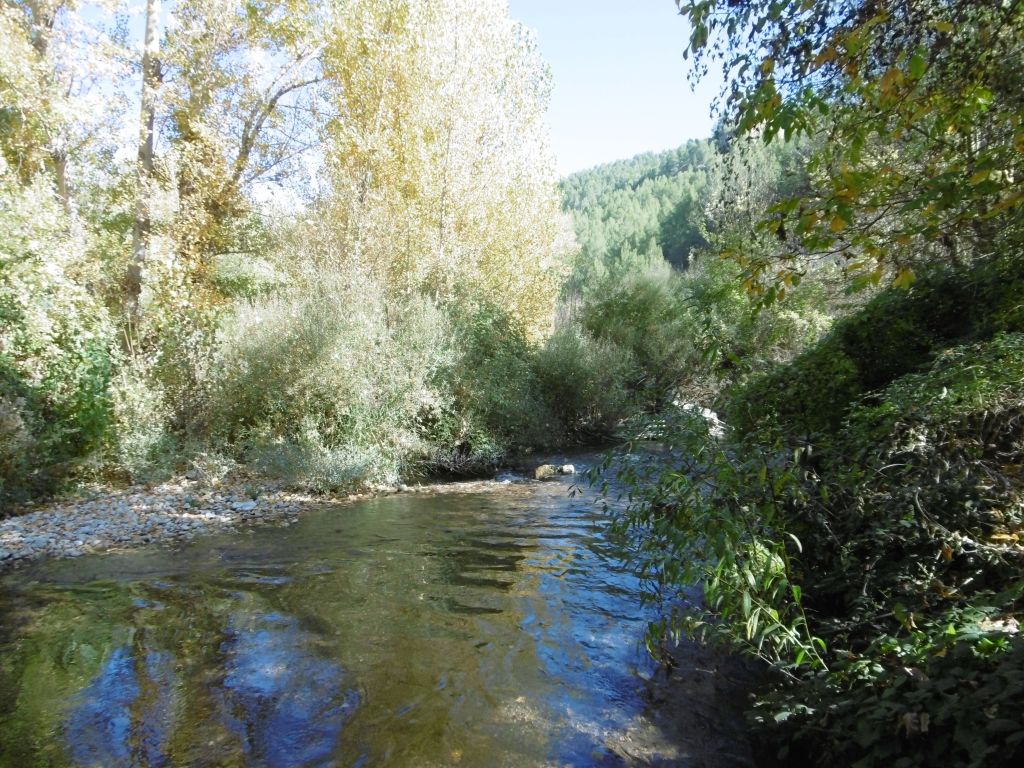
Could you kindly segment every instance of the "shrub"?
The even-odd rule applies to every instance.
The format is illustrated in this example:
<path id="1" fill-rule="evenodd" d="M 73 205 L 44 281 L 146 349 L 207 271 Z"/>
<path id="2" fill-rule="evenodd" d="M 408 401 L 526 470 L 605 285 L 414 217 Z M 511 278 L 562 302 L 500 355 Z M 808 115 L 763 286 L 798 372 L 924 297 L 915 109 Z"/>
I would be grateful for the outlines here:
<path id="1" fill-rule="evenodd" d="M 643 399 L 652 402 L 660 402 L 667 398 L 675 387 L 685 379 L 695 358 L 699 356 L 694 344 L 695 324 L 686 304 L 688 298 L 683 290 L 683 278 L 666 266 L 641 273 L 619 283 L 607 285 L 584 306 L 580 318 L 581 324 L 594 338 L 626 351 L 636 362 L 640 378 L 632 383 Z"/>
<path id="2" fill-rule="evenodd" d="M 735 265 L 707 253 L 696 254 L 686 272 L 678 273 L 664 265 L 595 291 L 582 308 L 579 321 L 593 337 L 626 351 L 634 360 L 638 373 L 633 385 L 641 404 L 657 407 L 677 397 L 710 405 L 726 387 L 788 360 L 819 339 L 831 324 L 830 297 L 822 272 L 809 277 L 799 288 L 792 288 L 786 302 L 760 309 L 751 302 L 738 280 Z"/>
<path id="3" fill-rule="evenodd" d="M 939 354 L 928 371 L 905 375 L 874 396 L 855 404 L 835 440 L 808 469 L 815 484 L 827 486 L 832 513 L 826 518 L 805 508 L 794 508 L 792 521 L 813 545 L 816 567 L 806 581 L 821 610 L 840 615 L 870 612 L 878 601 L 890 608 L 892 599 L 907 600 L 917 588 L 943 584 L 941 591 L 968 597 L 975 589 L 1013 577 L 1022 560 L 1019 552 L 993 543 L 992 536 L 1009 535 L 1024 526 L 1024 489 L 1014 463 L 1024 449 L 1024 334 L 1000 334 L 990 341 L 956 347 Z M 872 563 L 869 577 L 861 572 L 865 562 Z M 978 579 L 977 568 L 985 568 L 986 579 Z"/>
<path id="4" fill-rule="evenodd" d="M 994 768 L 1019 765 L 1024 753 L 1024 726 L 1019 705 L 1024 692 L 1024 640 L 1007 632 L 990 609 L 952 617 L 940 626 L 918 620 L 926 631 L 904 630 L 899 638 L 883 633 L 867 652 L 836 658 L 830 673 L 815 676 L 799 686 L 781 688 L 760 702 L 752 717 L 753 733 L 762 744 L 765 765 L 777 756 L 779 765 L 846 765 L 861 768 L 883 765 L 914 767 L 954 765 L 972 768 Z"/>
<path id="5" fill-rule="evenodd" d="M 112 325 L 103 306 L 69 276 L 76 262 L 83 258 L 84 242 L 71 232 L 70 224 L 51 189 L 41 182 L 20 185 L 0 159 L 0 425 L 0 506 L 27 495 L 54 492 L 58 483 L 101 446 L 109 423 L 110 405 L 106 390 L 111 373 L 114 350 Z"/>
<path id="6" fill-rule="evenodd" d="M 623 419 L 635 411 L 635 401 L 629 390 L 629 382 L 636 380 L 636 367 L 631 354 L 609 341 L 597 340 L 575 324 L 566 323 L 559 328 L 536 353 L 535 368 L 540 390 L 548 408 L 557 418 L 561 432 L 569 439 L 581 442 L 610 437 Z"/>
<path id="7" fill-rule="evenodd" d="M 163 478 L 173 472 L 180 443 L 172 431 L 173 410 L 159 381 L 155 377 L 152 367 L 141 358 L 130 358 L 123 363 L 112 381 L 110 390 L 113 406 L 113 430 L 109 460 L 112 469 L 124 473 L 131 481 L 146 481 Z"/>
<path id="8" fill-rule="evenodd" d="M 636 542 L 635 562 L 657 597 L 668 600 L 668 619 L 654 632 L 704 631 L 772 662 L 785 676 L 763 696 L 754 718 L 759 734 L 785 764 L 932 765 L 943 759 L 967 765 L 1015 765 L 1024 753 L 1019 700 L 1024 691 L 1024 655 L 1018 620 L 1024 600 L 1020 533 L 1024 528 L 1024 482 L 1018 460 L 1024 449 L 1024 331 L 991 332 L 1015 316 L 1012 298 L 1021 286 L 998 284 L 1008 265 L 987 264 L 960 286 L 952 302 L 973 294 L 990 296 L 1000 315 L 965 312 L 956 328 L 941 304 L 930 320 L 921 294 L 887 293 L 841 325 L 822 344 L 765 379 L 785 382 L 808 400 L 799 407 L 784 398 L 765 404 L 753 398 L 764 380 L 739 390 L 740 404 L 762 420 L 728 432 L 725 442 L 710 441 L 701 423 L 663 424 L 658 437 L 676 451 L 644 473 L 629 465 L 623 475 L 632 500 L 617 522 Z M 911 356 L 901 373 L 897 354 L 868 354 L 871 322 L 884 339 L 893 327 L 913 327 L 929 362 Z M 799 443 L 812 418 L 820 425 L 810 444 Z M 695 603 L 689 591 L 695 582 L 704 585 L 704 603 Z M 951 336 L 974 340 L 950 344 Z"/>
<path id="9" fill-rule="evenodd" d="M 457 466 L 481 468 L 514 450 L 557 444 L 560 438 L 557 422 L 542 398 L 533 360 L 535 349 L 528 339 L 524 328 L 506 311 L 487 301 L 471 296 L 463 296 L 447 306 L 453 325 L 453 343 L 457 356 L 451 368 L 445 372 L 445 386 L 452 395 L 450 410 L 432 432 L 435 441 L 442 446 L 453 446 L 457 452 Z"/>
<path id="10" fill-rule="evenodd" d="M 321 489 L 343 488 L 361 483 L 395 483 L 407 468 L 429 457 L 430 447 L 421 434 L 419 421 L 423 413 L 449 405 L 434 383 L 440 371 L 451 365 L 452 354 L 444 315 L 426 300 L 410 300 L 406 306 L 390 306 L 373 282 L 324 278 L 321 283 L 238 307 L 225 321 L 211 375 L 208 419 L 213 436 L 235 444 L 262 468 L 282 472 L 295 482 Z"/>
<path id="11" fill-rule="evenodd" d="M 627 503 L 610 508 L 615 529 L 632 545 L 632 566 L 648 588 L 648 597 L 661 603 L 667 615 L 650 629 L 649 642 L 654 647 L 667 637 L 712 637 L 783 668 L 821 667 L 822 644 L 805 616 L 799 572 L 787 533 L 787 506 L 804 494 L 797 476 L 776 458 L 776 445 L 739 445 L 721 441 L 714 428 L 696 408 L 666 409 L 646 422 L 638 438 L 659 445 L 661 450 L 616 462 L 610 456 L 594 476 L 614 468 Z"/>
<path id="12" fill-rule="evenodd" d="M 998 331 L 1024 331 L 1024 260 L 1004 257 L 969 269 L 938 269 L 920 279 L 909 291 L 893 287 L 876 297 L 859 312 L 837 323 L 824 341 L 804 353 L 793 364 L 771 372 L 730 395 L 728 421 L 742 431 L 756 430 L 759 425 L 777 420 L 794 437 L 809 439 L 833 434 L 841 427 L 850 407 L 862 395 L 882 388 L 903 375 L 924 369 L 944 349 L 976 339 L 988 338 Z"/>

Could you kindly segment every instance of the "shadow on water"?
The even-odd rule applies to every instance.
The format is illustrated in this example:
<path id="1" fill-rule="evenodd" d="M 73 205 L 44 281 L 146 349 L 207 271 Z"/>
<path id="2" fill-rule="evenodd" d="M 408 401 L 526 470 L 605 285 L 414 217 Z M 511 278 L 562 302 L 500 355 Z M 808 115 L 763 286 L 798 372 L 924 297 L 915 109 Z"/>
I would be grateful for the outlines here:
<path id="1" fill-rule="evenodd" d="M 441 766 L 734 765 L 737 751 L 726 759 L 708 744 L 716 719 L 728 716 L 705 685 L 696 697 L 666 700 L 654 680 L 657 670 L 640 645 L 651 612 L 639 603 L 640 586 L 588 498 L 569 498 L 567 483 L 477 484 L 472 493 L 414 494 L 374 499 L 352 507 L 311 510 L 295 526 L 200 540 L 177 551 L 153 549 L 48 563 L 0 581 L 0 766 L 259 766 L 267 768 L 341 766 Z M 680 690 L 694 694 L 699 689 L 684 681 Z M 679 709 L 692 710 L 696 718 L 679 718 Z"/>

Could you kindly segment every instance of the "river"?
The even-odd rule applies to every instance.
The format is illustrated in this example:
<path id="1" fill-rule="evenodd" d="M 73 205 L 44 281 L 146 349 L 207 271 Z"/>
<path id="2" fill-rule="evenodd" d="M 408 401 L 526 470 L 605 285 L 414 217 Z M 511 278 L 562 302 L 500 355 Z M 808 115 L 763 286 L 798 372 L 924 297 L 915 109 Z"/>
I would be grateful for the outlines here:
<path id="1" fill-rule="evenodd" d="M 381 497 L 345 506 L 317 505 L 290 527 L 264 527 L 199 539 L 184 546 L 148 548 L 41 563 L 0 578 L 0 767 L 47 766 L 256 766 L 271 768 L 346 766 L 522 766 L 743 765 L 749 761 L 734 703 L 737 687 L 735 668 L 707 650 L 682 646 L 679 668 L 667 679 L 642 648 L 643 630 L 654 613 L 640 602 L 640 583 L 628 569 L 589 492 L 570 496 L 571 477 L 552 481 L 478 482 Z"/>

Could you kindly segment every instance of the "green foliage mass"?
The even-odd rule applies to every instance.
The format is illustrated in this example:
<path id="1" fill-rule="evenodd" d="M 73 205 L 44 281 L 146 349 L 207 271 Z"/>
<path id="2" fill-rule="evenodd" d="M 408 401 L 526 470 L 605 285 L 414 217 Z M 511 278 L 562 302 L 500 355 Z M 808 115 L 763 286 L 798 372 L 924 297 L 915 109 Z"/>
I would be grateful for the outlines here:
<path id="1" fill-rule="evenodd" d="M 541 126 L 549 85 L 537 48 L 500 3 L 457 0 L 358 2 L 327 12 L 320 3 L 270 2 L 255 16 L 245 2 L 207 3 L 184 0 L 171 11 L 175 23 L 156 35 L 163 74 L 146 85 L 160 90 L 154 124 L 160 138 L 152 172 L 116 158 L 137 156 L 140 148 L 107 127 L 137 120 L 138 60 L 125 31 L 70 4 L 9 3 L 0 8 L 0 41 L 13 54 L 0 64 L 0 403 L 0 514 L 27 498 L 58 493 L 68 480 L 154 481 L 204 461 L 227 467 L 237 462 L 321 491 L 390 483 L 432 472 L 482 472 L 514 452 L 607 438 L 638 405 L 629 381 L 637 374 L 629 351 L 595 338 L 568 318 L 554 336 L 556 299 L 572 245 Z M 321 168 L 314 193 L 300 157 Z"/>
<path id="2" fill-rule="evenodd" d="M 436 396 L 428 387 L 433 374 L 449 357 L 443 322 L 426 303 L 406 309 L 389 325 L 385 321 L 381 295 L 370 286 L 355 288 L 326 282 L 302 292 L 274 297 L 241 307 L 226 320 L 217 354 L 210 370 L 207 430 L 219 440 L 242 447 L 256 465 L 282 470 L 319 489 L 352 486 L 360 482 L 395 483 L 403 473 L 403 464 L 417 456 L 419 438 L 415 428 L 420 411 L 430 408 Z"/>
<path id="3" fill-rule="evenodd" d="M 813 187 L 782 197 L 762 215 L 758 230 L 778 236 L 770 252 L 729 252 L 744 268 L 752 289 L 764 290 L 801 273 L 809 261 L 835 258 L 856 282 L 878 284 L 884 279 L 908 286 L 918 269 L 937 261 L 956 263 L 1020 247 L 1023 196 L 1019 187 L 1022 152 L 1021 34 L 1024 12 L 1018 3 L 934 2 L 848 2 L 789 0 L 760 4 L 712 0 L 679 0 L 680 11 L 692 24 L 687 53 L 698 61 L 697 73 L 714 61 L 730 83 L 721 116 L 742 134 L 770 141 L 777 137 L 823 140 L 805 162 Z"/>
<path id="4" fill-rule="evenodd" d="M 562 434 L 568 439 L 581 442 L 597 442 L 617 433 L 620 423 L 636 410 L 637 399 L 631 386 L 636 377 L 637 363 L 632 351 L 606 339 L 596 337 L 577 324 L 565 324 L 557 329 L 537 355 L 535 365 L 537 380 Z"/>
<path id="5" fill-rule="evenodd" d="M 977 272 L 977 283 L 964 273 L 950 273 L 969 296 L 993 293 L 988 316 L 963 314 L 956 334 L 941 322 L 918 329 L 924 353 L 893 372 L 890 356 L 840 356 L 837 341 L 861 337 L 848 330 L 872 328 L 884 337 L 891 323 L 904 329 L 923 316 L 920 296 L 896 288 L 878 297 L 803 356 L 724 395 L 727 414 L 742 414 L 742 425 L 717 439 L 692 411 L 654 421 L 643 436 L 664 444 L 670 456 L 629 464 L 623 474 L 634 487 L 629 506 L 617 516 L 617 525 L 636 540 L 636 566 L 649 577 L 652 597 L 666 602 L 666 622 L 653 628 L 652 644 L 665 634 L 709 634 L 768 661 L 782 676 L 761 698 L 753 716 L 763 751 L 805 764 L 876 764 L 937 765 L 939 756 L 954 756 L 959 765 L 1014 765 L 1021 755 L 1022 641 L 1017 629 L 1022 606 L 1024 483 L 1019 464 L 1024 447 L 1024 334 L 999 296 L 1020 289 L 992 279 L 1007 267 L 992 263 Z M 942 283 L 937 277 L 914 287 L 926 295 Z M 765 381 L 789 383 L 785 395 L 765 387 Z M 694 601 L 693 584 L 703 584 L 703 600 Z"/>
<path id="6" fill-rule="evenodd" d="M 778 136 L 806 142 L 801 183 L 768 197 L 747 228 L 729 227 L 708 242 L 741 269 L 745 288 L 770 310 L 823 268 L 841 271 L 852 291 L 886 283 L 893 285 L 841 319 L 823 339 L 795 358 L 733 380 L 717 399 L 730 428 L 719 439 L 692 409 L 655 418 L 646 431 L 670 451 L 655 462 L 625 462 L 633 493 L 616 523 L 636 541 L 636 565 L 666 605 L 666 619 L 651 635 L 706 632 L 769 662 L 775 674 L 760 695 L 753 721 L 765 762 L 805 765 L 1017 765 L 1024 756 L 1024 640 L 1021 635 L 1024 510 L 1024 343 L 1021 242 L 1021 6 L 1017 3 L 774 2 L 765 4 L 696 0 L 678 4 L 692 24 L 689 51 L 703 68 L 712 59 L 734 76 L 723 101 L 724 117 L 740 137 L 771 142 Z"/>
<path id="7" fill-rule="evenodd" d="M 645 406 L 655 406 L 679 398 L 710 404 L 724 387 L 743 380 L 772 364 L 790 358 L 818 339 L 830 327 L 832 307 L 828 288 L 821 282 L 809 281 L 793 292 L 788 303 L 755 312 L 741 284 L 734 264 L 704 252 L 694 256 L 686 272 L 678 272 L 662 264 L 604 284 L 603 289 L 584 302 L 577 316 L 581 325 L 596 338 L 628 352 L 638 368 L 631 384 Z"/>
<path id="8" fill-rule="evenodd" d="M 117 354 L 112 341 L 113 329 L 105 310 L 74 278 L 78 263 L 83 257 L 83 244 L 70 230 L 68 219 L 44 182 L 21 186 L 0 160 L 0 505 L 55 487 L 71 472 L 74 464 L 101 446 L 110 417 L 110 401 L 105 395 Z"/>
<path id="9" fill-rule="evenodd" d="M 1024 264 L 1017 257 L 998 258 L 977 268 L 936 269 L 923 277 L 908 291 L 887 291 L 874 298 L 862 311 L 837 323 L 826 339 L 786 367 L 773 371 L 732 394 L 728 408 L 729 421 L 742 431 L 754 431 L 770 419 L 784 425 L 793 437 L 816 438 L 836 432 L 847 417 L 847 409 L 863 395 L 879 390 L 904 375 L 927 368 L 949 346 L 989 337 L 1000 331 L 1024 330 Z"/>
<path id="10" fill-rule="evenodd" d="M 566 289 L 573 293 L 590 294 L 606 281 L 614 281 L 667 261 L 678 268 L 686 267 L 692 250 L 705 244 L 701 228 L 703 213 L 702 199 L 707 189 L 714 148 L 709 141 L 692 141 L 674 150 L 658 153 L 647 153 L 571 175 L 562 180 L 563 206 L 572 216 L 580 250 Z"/>

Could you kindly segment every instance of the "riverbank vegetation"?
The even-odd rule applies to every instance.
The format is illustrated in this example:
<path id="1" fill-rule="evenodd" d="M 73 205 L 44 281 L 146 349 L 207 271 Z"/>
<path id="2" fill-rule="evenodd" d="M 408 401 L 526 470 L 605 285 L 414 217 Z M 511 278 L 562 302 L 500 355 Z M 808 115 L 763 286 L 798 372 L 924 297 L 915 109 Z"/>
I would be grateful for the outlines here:
<path id="1" fill-rule="evenodd" d="M 804 182 L 762 209 L 752 227 L 708 243 L 737 266 L 747 292 L 769 313 L 789 303 L 794 289 L 832 269 L 858 300 L 840 309 L 827 333 L 790 359 L 754 365 L 749 377 L 730 377 L 713 401 L 729 428 L 721 439 L 693 408 L 659 415 L 643 435 L 663 441 L 676 458 L 667 464 L 632 461 L 623 473 L 634 490 L 617 523 L 635 542 L 636 564 L 666 608 L 665 621 L 652 629 L 652 643 L 684 633 L 714 636 L 767 662 L 778 675 L 758 696 L 752 719 L 763 760 L 802 765 L 1016 765 L 1024 754 L 1024 645 L 1019 628 L 1024 596 L 1024 478 L 1021 473 L 1024 378 L 1024 211 L 1021 204 L 1024 11 L 1019 3 L 876 3 L 782 2 L 759 5 L 697 0 L 679 4 L 693 27 L 688 52 L 703 66 L 721 64 L 732 77 L 721 117 L 741 138 L 806 146 Z M 694 583 L 704 583 L 703 602 L 693 602 Z"/>
<path id="2" fill-rule="evenodd" d="M 0 504 L 48 494 L 82 479 L 151 480 L 195 466 L 213 475 L 241 462 L 299 485 L 325 490 L 392 482 L 415 473 L 481 471 L 511 451 L 605 436 L 633 405 L 627 382 L 634 373 L 629 357 L 570 323 L 553 335 L 557 302 L 574 239 L 563 215 L 542 125 L 550 80 L 531 36 L 499 4 L 440 0 L 431 3 L 177 2 L 168 15 L 148 2 L 145 53 L 140 61 L 127 37 L 129 4 L 112 1 L 93 4 L 4 2 L 0 16 L 0 308 Z"/>
<path id="3" fill-rule="evenodd" d="M 4 505 L 52 493 L 82 480 L 153 481 L 186 470 L 213 477 L 239 465 L 313 490 L 344 490 L 433 474 L 484 472 L 512 453 L 609 440 L 628 418 L 663 405 L 674 386 L 703 366 L 724 372 L 723 361 L 787 354 L 828 325 L 821 291 L 806 289 L 783 309 L 752 318 L 732 267 L 709 255 L 689 263 L 712 229 L 734 231 L 777 195 L 798 155 L 781 144 L 749 151 L 756 171 L 736 185 L 730 165 L 713 142 L 692 142 L 674 152 L 634 159 L 556 182 L 542 124 L 550 80 L 531 35 L 497 3 L 323 3 L 178 2 L 166 18 L 147 4 L 147 44 L 140 60 L 129 44 L 127 6 L 112 0 L 96 5 L 6 2 L 0 20 L 5 49 L 21 51 L 0 72 L 2 102 L 0 332 L 0 498 Z M 717 190 L 717 209 L 698 202 Z"/>

